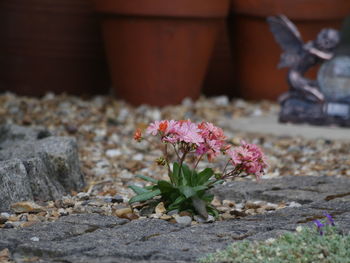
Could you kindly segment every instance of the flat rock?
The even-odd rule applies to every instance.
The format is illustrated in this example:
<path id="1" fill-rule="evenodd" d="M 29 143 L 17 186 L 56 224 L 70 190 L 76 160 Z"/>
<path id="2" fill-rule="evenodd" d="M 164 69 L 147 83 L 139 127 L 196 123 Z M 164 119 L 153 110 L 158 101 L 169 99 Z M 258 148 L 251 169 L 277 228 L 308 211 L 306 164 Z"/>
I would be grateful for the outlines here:
<path id="1" fill-rule="evenodd" d="M 307 195 L 302 206 L 298 207 L 290 207 L 263 214 L 252 215 L 239 219 L 233 219 L 206 224 L 187 226 L 158 219 L 142 219 L 130 221 L 113 216 L 104 216 L 96 214 L 83 214 L 61 217 L 58 221 L 49 223 L 40 223 L 30 227 L 21 229 L 5 229 L 0 231 L 0 251 L 6 248 L 10 250 L 12 258 L 17 262 L 21 262 L 25 259 L 36 258 L 38 262 L 69 262 L 73 263 L 88 262 L 92 263 L 123 262 L 196 262 L 197 258 L 216 250 L 226 248 L 229 244 L 243 240 L 264 240 L 275 237 L 289 231 L 294 231 L 298 225 L 313 224 L 314 219 L 324 217 L 325 212 L 332 215 L 339 229 L 346 233 L 350 232 L 350 200 L 347 198 L 350 194 L 344 190 L 349 189 L 350 179 L 346 178 L 310 177 L 295 177 L 263 181 L 259 184 L 251 182 L 239 182 L 238 187 L 235 183 L 226 185 L 220 193 L 220 197 L 224 199 L 239 202 L 242 198 L 239 194 L 237 199 L 232 199 L 232 192 L 238 189 L 246 189 L 245 194 L 251 197 L 257 195 L 256 190 L 261 194 L 272 191 L 291 190 L 310 191 L 316 193 L 314 201 Z M 285 191 L 285 201 L 301 201 L 299 197 L 290 192 Z M 275 195 L 266 194 L 266 199 L 275 197 Z M 274 187 L 279 187 L 280 190 L 270 190 Z"/>
<path id="2" fill-rule="evenodd" d="M 11 203 L 30 200 L 43 200 L 41 201 L 56 199 L 68 193 L 72 190 L 80 190 L 84 185 L 84 181 L 80 166 L 77 149 L 77 145 L 74 138 L 66 137 L 59 137 L 51 136 L 49 132 L 42 128 L 30 128 L 13 125 L 4 125 L 0 127 L 0 211 L 8 211 Z"/>

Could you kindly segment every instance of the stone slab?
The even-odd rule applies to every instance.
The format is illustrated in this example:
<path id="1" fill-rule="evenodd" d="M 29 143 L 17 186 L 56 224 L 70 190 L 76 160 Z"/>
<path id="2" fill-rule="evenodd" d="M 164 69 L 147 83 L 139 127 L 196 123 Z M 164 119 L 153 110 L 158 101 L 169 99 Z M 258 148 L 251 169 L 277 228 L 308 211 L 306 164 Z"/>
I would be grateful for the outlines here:
<path id="1" fill-rule="evenodd" d="M 309 139 L 321 138 L 325 139 L 336 140 L 350 140 L 350 128 L 335 127 L 313 126 L 305 124 L 301 124 L 279 123 L 277 115 L 268 115 L 264 116 L 257 116 L 234 119 L 232 122 L 219 123 L 220 127 L 227 127 L 235 131 L 246 132 L 250 133 L 269 134 L 277 136 L 300 136 Z"/>

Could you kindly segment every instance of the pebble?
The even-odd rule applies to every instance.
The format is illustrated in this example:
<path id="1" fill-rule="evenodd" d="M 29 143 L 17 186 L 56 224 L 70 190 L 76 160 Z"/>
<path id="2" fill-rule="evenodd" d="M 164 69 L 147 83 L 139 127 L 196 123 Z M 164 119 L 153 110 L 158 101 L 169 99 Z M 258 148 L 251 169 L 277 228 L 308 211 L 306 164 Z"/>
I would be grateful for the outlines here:
<path id="1" fill-rule="evenodd" d="M 30 240 L 36 242 L 40 241 L 40 239 L 39 238 L 35 236 L 35 237 L 30 238 Z"/>
<path id="2" fill-rule="evenodd" d="M 11 256 L 10 252 L 8 248 L 4 248 L 6 249 L 0 250 L 0 262 L 8 263 L 10 262 L 10 258 Z"/>
<path id="3" fill-rule="evenodd" d="M 112 158 L 122 155 L 122 154 L 121 150 L 117 149 L 110 149 L 106 151 L 106 155 L 111 158 Z"/>
<path id="4" fill-rule="evenodd" d="M 147 106 L 133 107 L 124 102 L 111 99 L 107 96 L 99 96 L 88 100 L 66 95 L 60 96 L 52 93 L 41 99 L 37 98 L 28 98 L 6 93 L 0 96 L 0 118 L 5 122 L 20 124 L 24 122 L 47 127 L 56 134 L 65 136 L 73 135 L 77 138 L 79 145 L 79 154 L 87 181 L 87 185 L 97 184 L 89 192 L 65 197 L 58 201 L 48 203 L 40 217 L 34 220 L 45 221 L 58 219 L 64 210 L 70 213 L 77 212 L 81 213 L 96 212 L 109 215 L 114 214 L 114 204 L 128 201 L 134 194 L 127 186 L 131 184 L 143 187 L 149 184 L 133 176 L 138 173 L 150 176 L 157 175 L 157 179 L 167 179 L 164 167 L 160 167 L 154 164 L 154 160 L 162 154 L 161 150 L 145 142 L 139 143 L 133 142 L 132 135 L 136 127 L 145 129 L 151 121 L 163 119 L 185 119 L 189 117 L 196 121 L 205 120 L 218 125 L 223 128 L 231 143 L 238 145 L 242 139 L 259 144 L 270 160 L 270 166 L 264 178 L 270 178 L 293 174 L 300 176 L 307 175 L 350 176 L 350 154 L 349 149 L 350 143 L 334 140 L 308 140 L 297 137 L 275 136 L 260 134 L 250 134 L 242 133 L 232 130 L 229 124 L 236 118 L 257 115 L 278 114 L 279 106 L 275 103 L 260 102 L 254 103 L 242 100 L 230 100 L 226 97 L 206 98 L 202 97 L 196 101 L 185 99 L 182 105 L 171 106 L 160 108 Z M 280 204 L 262 204 L 254 202 L 246 207 L 242 204 L 227 200 L 220 201 L 217 197 L 211 203 L 220 210 L 224 218 L 246 215 L 245 211 L 253 208 L 255 213 L 262 213 L 291 206 L 298 207 L 298 203 Z M 4 227 L 10 223 L 20 221 L 16 216 L 6 216 L 0 215 Z M 103 197 L 106 204 L 94 205 L 95 201 L 81 205 L 82 201 L 95 200 L 98 195 Z M 201 169 L 207 167 L 208 163 L 204 160 L 198 165 Z M 218 158 L 218 165 L 224 166 L 226 160 Z M 113 196 L 117 194 L 121 196 L 118 201 L 113 201 Z M 166 213 L 168 217 L 179 213 L 179 211 Z M 33 221 L 28 213 L 28 221 L 21 224 Z M 98 185 L 99 181 L 108 183 Z M 110 192 L 111 188 L 115 193 Z M 131 218 L 133 213 L 129 213 Z"/>
<path id="5" fill-rule="evenodd" d="M 5 216 L 0 215 L 0 224 L 5 224 L 3 223 L 7 222 L 8 218 L 4 217 Z"/>
<path id="6" fill-rule="evenodd" d="M 236 204 L 234 201 L 228 200 L 223 200 L 222 204 L 225 206 L 227 206 L 233 208 L 237 205 Z"/>
<path id="7" fill-rule="evenodd" d="M 189 216 L 182 216 L 176 215 L 178 216 L 174 216 L 175 219 L 177 223 L 182 225 L 187 226 L 191 225 L 192 221 L 192 218 Z"/>
<path id="8" fill-rule="evenodd" d="M 77 195 L 77 198 L 80 200 L 89 200 L 90 196 L 88 193 L 83 192 L 79 192 Z"/>
<path id="9" fill-rule="evenodd" d="M 165 220 L 169 220 L 173 218 L 174 217 L 164 214 L 166 215 L 163 215 L 159 218 Z"/>
<path id="10" fill-rule="evenodd" d="M 124 208 L 116 209 L 114 212 L 115 215 L 119 217 L 123 217 L 125 215 L 130 214 L 132 213 L 132 209 L 129 207 Z"/>
<path id="11" fill-rule="evenodd" d="M 166 210 L 163 202 L 160 202 L 155 208 L 156 215 L 157 214 L 161 215 L 163 214 L 167 211 Z"/>
<path id="12" fill-rule="evenodd" d="M 36 213 L 41 212 L 46 210 L 41 206 L 40 206 L 35 203 L 31 201 L 25 201 L 23 202 L 18 202 L 11 205 L 11 209 L 16 213 L 28 213 L 26 212 L 32 213 Z"/>

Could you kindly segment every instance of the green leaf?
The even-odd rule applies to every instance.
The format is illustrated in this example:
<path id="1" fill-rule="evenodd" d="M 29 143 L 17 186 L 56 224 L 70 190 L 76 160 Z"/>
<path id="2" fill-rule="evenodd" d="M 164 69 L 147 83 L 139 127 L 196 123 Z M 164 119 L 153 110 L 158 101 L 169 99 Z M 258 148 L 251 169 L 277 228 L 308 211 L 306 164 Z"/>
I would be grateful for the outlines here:
<path id="1" fill-rule="evenodd" d="M 182 166 L 182 172 L 183 180 L 182 184 L 185 185 L 192 186 L 192 181 L 191 179 L 192 175 L 192 171 L 187 165 L 183 163 Z"/>
<path id="2" fill-rule="evenodd" d="M 158 184 L 157 184 L 159 188 L 162 193 L 170 193 L 174 191 L 177 191 L 177 189 L 170 183 L 167 181 L 162 180 L 158 181 Z"/>
<path id="3" fill-rule="evenodd" d="M 198 185 L 202 185 L 204 184 L 213 176 L 214 172 L 211 168 L 207 168 L 205 169 L 198 174 L 198 178 L 197 183 Z"/>
<path id="4" fill-rule="evenodd" d="M 143 179 L 143 180 L 157 184 L 158 180 L 155 179 L 144 175 L 136 175 L 136 177 Z"/>
<path id="5" fill-rule="evenodd" d="M 129 201 L 130 204 L 136 202 L 140 202 L 145 201 L 151 199 L 156 196 L 161 194 L 161 191 L 158 189 L 150 192 L 146 192 L 133 197 Z"/>
<path id="6" fill-rule="evenodd" d="M 180 167 L 178 163 L 176 162 L 175 161 L 173 165 L 172 180 L 175 185 L 179 185 L 180 183 L 180 177 L 179 175 L 180 171 Z"/>
<path id="7" fill-rule="evenodd" d="M 181 195 L 182 196 L 180 196 L 170 205 L 177 205 L 185 201 L 186 199 L 186 197 L 185 197 Z"/>
<path id="8" fill-rule="evenodd" d="M 214 195 L 212 194 L 205 193 L 202 197 L 201 195 L 200 198 L 207 202 L 208 203 L 209 203 L 214 199 Z"/>
<path id="9" fill-rule="evenodd" d="M 133 190 L 135 193 L 139 195 L 140 194 L 145 193 L 150 191 L 144 188 L 139 187 L 134 185 L 132 185 L 128 187 Z"/>
<path id="10" fill-rule="evenodd" d="M 187 198 L 189 198 L 195 195 L 196 195 L 196 191 L 190 186 L 182 185 L 184 186 L 179 186 L 178 188 L 183 195 Z"/>

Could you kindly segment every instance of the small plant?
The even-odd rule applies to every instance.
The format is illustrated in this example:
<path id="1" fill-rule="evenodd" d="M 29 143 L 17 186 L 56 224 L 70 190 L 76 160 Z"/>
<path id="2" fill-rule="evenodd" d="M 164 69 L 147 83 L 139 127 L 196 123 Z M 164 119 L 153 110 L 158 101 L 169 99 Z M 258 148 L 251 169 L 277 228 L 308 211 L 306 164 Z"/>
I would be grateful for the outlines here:
<path id="1" fill-rule="evenodd" d="M 335 226 L 333 218 L 326 213 L 327 221 L 314 221 L 316 227 L 306 227 L 298 226 L 295 233 L 287 233 L 277 238 L 259 242 L 255 241 L 251 242 L 247 241 L 237 242 L 228 247 L 226 250 L 209 255 L 204 258 L 200 259 L 200 263 L 212 263 L 216 262 L 237 263 L 259 263 L 263 262 L 284 263 L 312 263 L 316 262 L 323 263 L 331 263 L 335 262 L 342 263 L 348 263 L 350 258 L 350 235 L 341 235 Z"/>
<path id="2" fill-rule="evenodd" d="M 160 165 L 165 166 L 168 171 L 169 181 L 161 180 L 139 175 L 139 177 L 153 184 L 143 188 L 135 186 L 129 186 L 137 195 L 130 199 L 130 203 L 147 201 L 157 196 L 161 197 L 158 201 L 164 203 L 168 211 L 177 209 L 180 211 L 190 211 L 207 218 L 209 213 L 214 216 L 218 215 L 217 211 L 210 204 L 214 197 L 206 191 L 217 184 L 223 183 L 225 179 L 245 175 L 255 175 L 258 180 L 261 175 L 265 167 L 267 166 L 262 152 L 256 145 L 243 142 L 241 146 L 231 149 L 230 145 L 226 143 L 226 139 L 222 129 L 215 126 L 211 123 L 205 122 L 198 124 L 194 123 L 189 120 L 182 121 L 166 120 L 153 122 L 149 125 L 146 131 L 147 135 L 157 136 L 163 145 L 163 156 L 161 156 L 155 161 Z M 222 173 L 214 173 L 213 169 L 207 168 L 201 171 L 197 171 L 198 163 L 206 156 L 209 161 L 213 161 L 220 154 L 228 155 L 228 160 Z M 135 133 L 134 139 L 139 142 L 146 139 L 142 134 L 142 131 L 138 129 Z M 185 163 L 186 159 L 191 155 L 195 157 L 195 161 L 191 167 Z M 170 159 L 170 149 L 176 157 L 176 161 L 172 163 Z"/>

